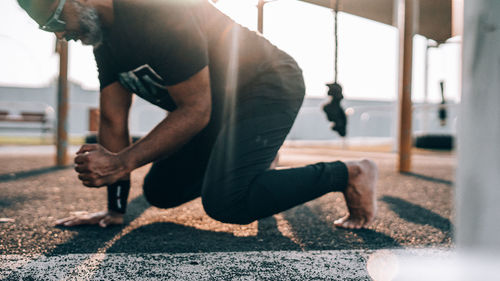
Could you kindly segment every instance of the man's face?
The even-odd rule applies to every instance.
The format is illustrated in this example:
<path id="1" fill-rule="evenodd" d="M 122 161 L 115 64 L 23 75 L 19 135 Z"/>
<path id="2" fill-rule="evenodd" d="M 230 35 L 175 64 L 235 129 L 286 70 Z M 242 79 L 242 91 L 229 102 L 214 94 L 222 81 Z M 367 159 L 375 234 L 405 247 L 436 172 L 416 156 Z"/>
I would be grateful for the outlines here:
<path id="1" fill-rule="evenodd" d="M 56 34 L 58 38 L 68 40 L 81 40 L 82 44 L 96 46 L 100 44 L 102 40 L 102 29 L 100 24 L 99 15 L 94 7 L 79 0 L 68 0 L 64 3 L 60 0 L 54 1 L 51 5 L 47 5 L 47 0 L 34 0 L 31 10 L 27 13 L 39 24 L 42 29 Z"/>

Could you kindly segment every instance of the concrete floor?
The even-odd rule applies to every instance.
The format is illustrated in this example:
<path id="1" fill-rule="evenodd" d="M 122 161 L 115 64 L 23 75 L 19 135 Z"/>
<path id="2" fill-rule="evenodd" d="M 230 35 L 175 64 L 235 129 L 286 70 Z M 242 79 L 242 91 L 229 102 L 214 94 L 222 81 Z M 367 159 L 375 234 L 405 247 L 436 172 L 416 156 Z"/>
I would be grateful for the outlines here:
<path id="1" fill-rule="evenodd" d="M 276 279 L 285 265 L 302 268 L 295 273 L 289 272 L 286 279 L 301 280 L 305 276 L 325 279 L 336 271 L 345 280 L 371 280 L 367 272 L 368 254 L 387 249 L 429 248 L 452 249 L 454 175 L 456 159 L 452 153 L 417 151 L 413 158 L 413 174 L 400 174 L 396 172 L 397 155 L 389 152 L 368 152 L 343 150 L 326 147 L 300 146 L 287 145 L 281 149 L 279 166 L 297 166 L 322 161 L 345 160 L 372 158 L 379 166 L 378 202 L 379 206 L 378 218 L 367 230 L 347 230 L 335 228 L 332 222 L 346 213 L 346 208 L 341 194 L 330 194 L 271 217 L 246 225 L 232 225 L 218 222 L 205 215 L 199 198 L 173 209 L 164 210 L 149 206 L 141 194 L 141 183 L 148 167 L 141 168 L 133 173 L 133 183 L 125 225 L 104 229 L 94 226 L 67 228 L 52 226 L 55 220 L 78 210 L 99 211 L 105 206 L 105 189 L 86 189 L 78 181 L 72 169 L 46 171 L 53 162 L 53 156 L 47 153 L 20 153 L 15 150 L 3 147 L 0 157 L 0 218 L 10 218 L 0 225 L 0 277 L 15 280 L 28 277 L 36 278 L 40 272 L 58 272 L 51 275 L 41 275 L 51 280 L 59 280 L 71 271 L 74 276 L 94 276 L 87 280 L 106 278 L 107 266 L 118 268 L 126 266 L 122 263 L 104 261 L 111 256 L 124 258 L 131 262 L 139 259 L 146 263 L 144 270 L 154 270 L 155 266 L 146 262 L 157 259 L 170 260 L 162 270 L 167 270 L 162 279 L 179 279 L 179 263 L 186 261 L 198 264 L 203 260 L 206 275 L 200 275 L 202 279 Z M 125 276 L 113 275 L 115 279 L 139 279 L 141 270 L 132 270 Z M 184 267 L 186 280 L 194 280 L 198 267 Z M 82 260 L 88 261 L 90 257 L 100 257 L 94 265 L 86 265 Z M 252 275 L 262 271 L 266 264 L 271 268 L 268 275 Z M 226 269 L 214 260 L 218 254 L 225 263 Z M 328 266 L 328 256 L 341 258 Z M 84 267 L 75 273 L 75 263 Z M 347 253 L 347 260 L 357 260 L 353 263 L 343 263 Z M 252 261 L 256 262 L 253 270 L 247 268 Z M 21 171 L 36 171 L 33 173 L 18 173 Z"/>

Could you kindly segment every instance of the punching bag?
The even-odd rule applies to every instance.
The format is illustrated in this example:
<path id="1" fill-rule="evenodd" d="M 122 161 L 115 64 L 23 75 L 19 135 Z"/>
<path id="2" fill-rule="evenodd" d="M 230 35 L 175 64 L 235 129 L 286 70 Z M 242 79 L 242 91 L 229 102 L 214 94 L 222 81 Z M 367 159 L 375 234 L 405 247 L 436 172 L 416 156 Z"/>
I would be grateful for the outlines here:
<path id="1" fill-rule="evenodd" d="M 342 89 L 341 85 L 335 82 L 335 83 L 326 84 L 329 88 L 328 94 L 331 98 L 329 103 L 328 103 L 323 106 L 323 110 L 326 114 L 328 120 L 333 123 L 331 129 L 337 132 L 342 137 L 346 137 L 346 130 L 347 120 L 345 112 L 341 105 L 341 101 L 343 98 Z"/>

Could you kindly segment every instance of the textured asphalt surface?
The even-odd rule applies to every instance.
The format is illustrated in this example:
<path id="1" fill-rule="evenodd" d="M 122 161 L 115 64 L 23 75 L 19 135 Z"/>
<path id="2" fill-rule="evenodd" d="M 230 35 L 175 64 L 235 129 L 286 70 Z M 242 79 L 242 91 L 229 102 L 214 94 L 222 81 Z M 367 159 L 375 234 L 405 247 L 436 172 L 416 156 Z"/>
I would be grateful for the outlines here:
<path id="1" fill-rule="evenodd" d="M 86 189 L 81 185 L 72 169 L 51 170 L 54 155 L 18 154 L 0 154 L 0 217 L 6 222 L 0 222 L 0 254 L 3 259 L 13 259 L 22 265 L 27 257 L 43 257 L 47 259 L 68 256 L 78 257 L 78 254 L 97 254 L 136 255 L 149 254 L 172 255 L 214 253 L 266 253 L 291 251 L 300 254 L 314 251 L 351 250 L 373 251 L 382 249 L 425 248 L 452 248 L 454 175 L 456 158 L 452 153 L 434 152 L 417 152 L 413 158 L 413 172 L 409 174 L 396 173 L 397 154 L 387 152 L 366 152 L 339 150 L 326 147 L 285 146 L 280 153 L 280 166 L 297 166 L 321 161 L 348 160 L 367 158 L 373 159 L 379 166 L 378 200 L 379 208 L 377 219 L 367 230 L 345 230 L 334 227 L 333 221 L 346 213 L 346 207 L 341 194 L 328 194 L 322 197 L 279 214 L 247 225 L 232 225 L 218 222 L 205 215 L 199 198 L 173 209 L 164 210 L 149 206 L 142 195 L 141 183 L 148 167 L 141 168 L 133 173 L 133 182 L 125 225 L 103 229 L 97 226 L 84 226 L 68 228 L 52 226 L 55 220 L 66 216 L 75 211 L 101 211 L 105 205 L 105 189 Z M 6 276 L 18 280 L 19 275 L 10 273 Z M 273 259 L 269 257 L 269 265 L 272 269 Z M 0 278 L 4 277 L 2 270 L 0 265 Z"/>

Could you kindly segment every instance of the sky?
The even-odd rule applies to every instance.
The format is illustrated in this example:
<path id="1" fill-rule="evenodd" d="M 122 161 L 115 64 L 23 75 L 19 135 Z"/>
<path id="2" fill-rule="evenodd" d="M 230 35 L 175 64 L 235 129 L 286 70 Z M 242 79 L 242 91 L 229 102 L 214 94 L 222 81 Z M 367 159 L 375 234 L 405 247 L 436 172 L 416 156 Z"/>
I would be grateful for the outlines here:
<path id="1" fill-rule="evenodd" d="M 369 20 L 339 12 L 338 22 L 339 26 L 339 82 L 343 85 L 345 97 L 351 99 L 397 100 L 397 71 L 398 45 L 396 28 Z M 307 96 L 326 97 L 327 89 L 325 84 L 333 81 L 334 42 L 333 37 L 333 15 L 329 9 L 294 0 L 279 0 L 266 4 L 264 15 L 264 36 L 277 46 L 292 55 L 298 62 L 304 73 Z M 0 0 L 0 76 L 0 86 L 40 87 L 48 85 L 57 77 L 58 67 L 58 57 L 55 51 L 55 35 L 39 30 L 37 26 L 17 4 L 17 0 Z M 428 98 L 431 103 L 440 101 L 439 80 L 446 80 L 446 98 L 455 101 L 459 99 L 460 51 L 458 44 L 447 44 L 429 50 L 429 69 Z M 69 59 L 69 79 L 88 89 L 98 89 L 97 71 L 91 47 L 82 45 L 78 42 L 70 42 Z M 218 0 L 217 7 L 238 22 L 252 30 L 257 30 L 257 15 L 256 0 Z M 427 39 L 416 35 L 414 49 L 413 101 L 423 101 L 425 94 L 425 66 L 424 62 Z"/>

